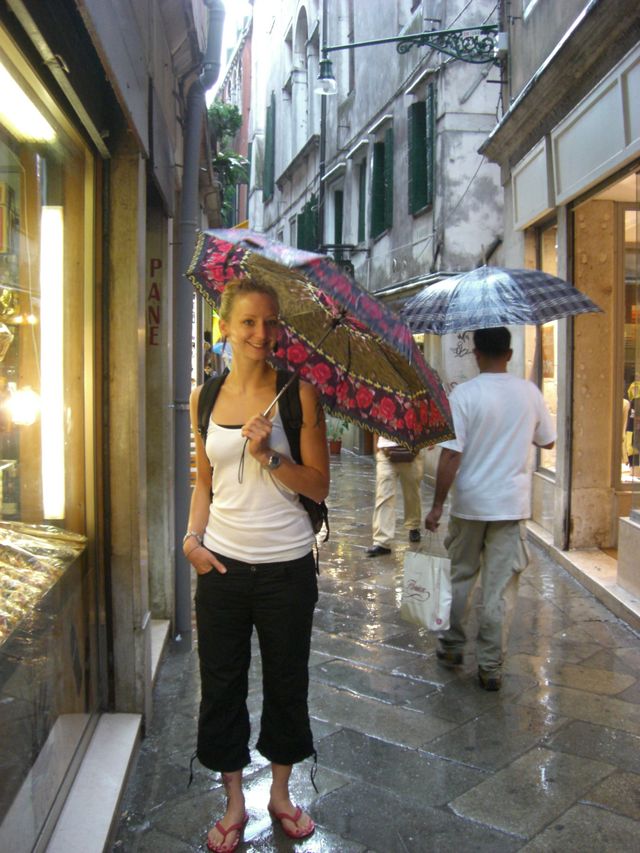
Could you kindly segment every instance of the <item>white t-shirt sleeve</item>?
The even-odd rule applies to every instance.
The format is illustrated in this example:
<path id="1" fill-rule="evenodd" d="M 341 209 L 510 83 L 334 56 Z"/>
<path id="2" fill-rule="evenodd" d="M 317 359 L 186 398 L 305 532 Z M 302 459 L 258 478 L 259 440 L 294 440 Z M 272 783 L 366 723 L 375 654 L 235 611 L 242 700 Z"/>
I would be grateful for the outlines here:
<path id="1" fill-rule="evenodd" d="M 450 440 L 440 443 L 441 447 L 462 453 L 465 442 L 465 422 L 462 413 L 462 403 L 460 399 L 460 395 L 455 388 L 449 398 L 449 402 L 453 421 L 455 435 L 455 439 Z"/>

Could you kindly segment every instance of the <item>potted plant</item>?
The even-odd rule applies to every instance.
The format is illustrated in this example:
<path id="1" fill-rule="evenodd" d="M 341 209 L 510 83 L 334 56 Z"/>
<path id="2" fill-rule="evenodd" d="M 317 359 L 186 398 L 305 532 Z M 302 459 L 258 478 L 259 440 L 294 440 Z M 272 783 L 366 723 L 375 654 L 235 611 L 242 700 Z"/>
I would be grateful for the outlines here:
<path id="1" fill-rule="evenodd" d="M 341 451 L 342 441 L 342 435 L 349 425 L 346 421 L 330 416 L 327 419 L 327 436 L 330 454 L 338 455 Z"/>

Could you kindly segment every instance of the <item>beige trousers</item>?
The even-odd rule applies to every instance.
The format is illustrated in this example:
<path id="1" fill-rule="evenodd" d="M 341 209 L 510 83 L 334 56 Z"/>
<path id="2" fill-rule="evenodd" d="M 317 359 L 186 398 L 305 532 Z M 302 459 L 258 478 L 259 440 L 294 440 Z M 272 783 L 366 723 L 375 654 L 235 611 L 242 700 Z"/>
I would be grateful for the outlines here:
<path id="1" fill-rule="evenodd" d="M 376 491 L 372 525 L 373 529 L 373 544 L 390 547 L 395 534 L 396 516 L 396 496 L 398 481 L 402 489 L 404 504 L 404 526 L 405 530 L 420 529 L 422 525 L 420 495 L 420 486 L 423 475 L 423 458 L 421 452 L 411 463 L 392 463 L 380 449 L 376 453 Z"/>
<path id="2" fill-rule="evenodd" d="M 450 629 L 441 635 L 441 641 L 448 650 L 462 651 L 466 640 L 464 624 L 479 571 L 482 597 L 480 609 L 476 653 L 478 665 L 487 670 L 497 670 L 502 666 L 508 633 L 517 595 L 520 572 L 529 564 L 529 554 L 526 542 L 526 526 L 524 521 L 472 521 L 451 516 L 445 544 L 451 559 L 452 599 Z"/>

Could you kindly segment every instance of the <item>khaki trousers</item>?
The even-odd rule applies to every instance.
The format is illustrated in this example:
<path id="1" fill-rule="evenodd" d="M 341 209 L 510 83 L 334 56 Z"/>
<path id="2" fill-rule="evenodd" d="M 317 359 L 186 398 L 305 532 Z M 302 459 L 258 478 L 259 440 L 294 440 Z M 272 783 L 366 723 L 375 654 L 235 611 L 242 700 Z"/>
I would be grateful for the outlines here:
<path id="1" fill-rule="evenodd" d="M 482 596 L 479 617 L 476 654 L 478 665 L 487 670 L 498 670 L 502 665 L 510 623 L 517 595 L 520 572 L 529 564 L 529 554 L 526 542 L 526 526 L 524 521 L 476 521 L 451 516 L 445 544 L 451 560 L 452 600 L 450 629 L 441 635 L 441 641 L 448 650 L 462 651 L 466 640 L 465 623 L 473 591 L 479 572 Z"/>
<path id="2" fill-rule="evenodd" d="M 376 453 L 376 491 L 372 525 L 373 529 L 373 544 L 389 548 L 395 535 L 396 515 L 396 497 L 398 480 L 402 489 L 404 504 L 404 526 L 405 530 L 420 529 L 422 525 L 420 497 L 420 486 L 423 475 L 423 460 L 421 452 L 412 463 L 392 463 L 380 449 Z"/>

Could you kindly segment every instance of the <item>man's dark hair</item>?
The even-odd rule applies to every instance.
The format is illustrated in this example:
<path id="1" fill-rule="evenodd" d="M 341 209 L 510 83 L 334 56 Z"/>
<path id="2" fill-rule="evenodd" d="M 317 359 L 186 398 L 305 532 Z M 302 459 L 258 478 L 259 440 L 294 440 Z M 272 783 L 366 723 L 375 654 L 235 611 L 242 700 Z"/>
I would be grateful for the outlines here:
<path id="1" fill-rule="evenodd" d="M 211 344 L 212 340 L 212 335 L 211 331 L 207 330 L 205 330 L 203 335 L 205 342 Z"/>
<path id="2" fill-rule="evenodd" d="M 484 355 L 491 357 L 497 357 L 504 356 L 509 351 L 511 344 L 511 335 L 508 329 L 504 327 L 494 327 L 496 328 L 479 329 L 474 331 L 474 348 Z"/>

